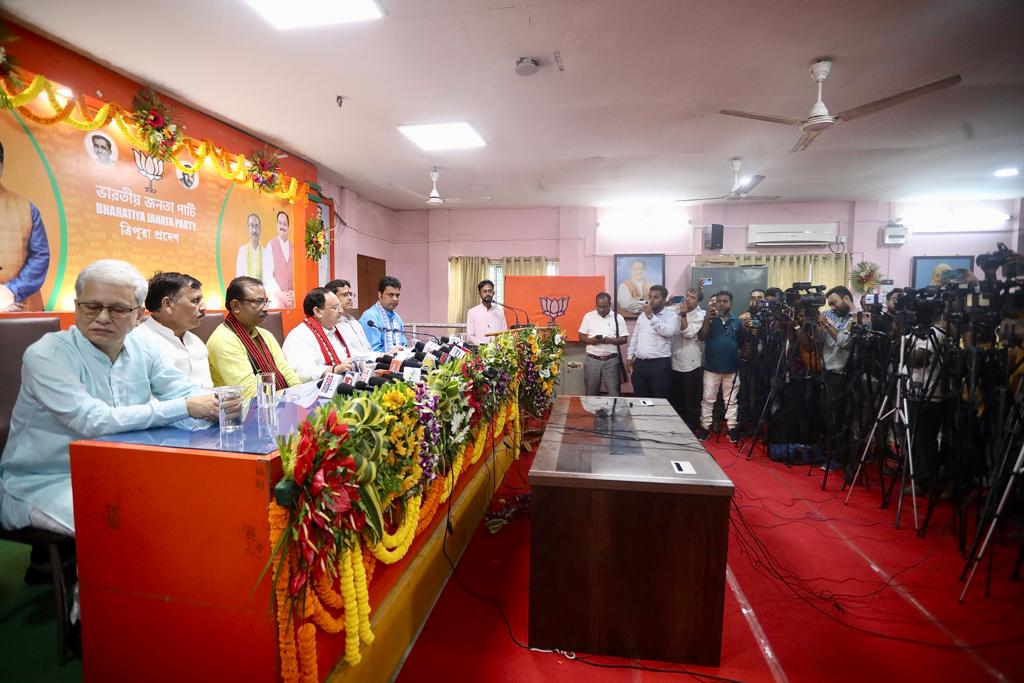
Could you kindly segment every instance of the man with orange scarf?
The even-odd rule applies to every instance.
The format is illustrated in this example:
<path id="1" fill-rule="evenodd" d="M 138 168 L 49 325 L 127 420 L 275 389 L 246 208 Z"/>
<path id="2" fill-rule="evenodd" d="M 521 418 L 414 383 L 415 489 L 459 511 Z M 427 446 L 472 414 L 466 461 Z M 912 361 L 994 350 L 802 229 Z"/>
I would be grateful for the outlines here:
<path id="1" fill-rule="evenodd" d="M 43 311 L 43 303 L 40 291 L 48 270 L 49 262 L 49 247 L 44 225 L 37 207 L 0 184 L 0 259 L 0 312 Z M 0 178 L 2 178 L 4 167 L 4 148 L 0 142 Z"/>
<path id="2" fill-rule="evenodd" d="M 229 283 L 224 297 L 228 312 L 223 323 L 216 328 L 207 342 L 211 374 L 215 386 L 236 385 L 241 386 L 245 397 L 255 396 L 257 384 L 256 373 L 273 372 L 276 378 L 276 387 L 280 389 L 301 384 L 301 380 L 288 363 L 277 341 L 271 333 L 258 325 L 267 315 L 268 300 L 262 283 L 255 278 L 245 276 L 236 278 Z"/>

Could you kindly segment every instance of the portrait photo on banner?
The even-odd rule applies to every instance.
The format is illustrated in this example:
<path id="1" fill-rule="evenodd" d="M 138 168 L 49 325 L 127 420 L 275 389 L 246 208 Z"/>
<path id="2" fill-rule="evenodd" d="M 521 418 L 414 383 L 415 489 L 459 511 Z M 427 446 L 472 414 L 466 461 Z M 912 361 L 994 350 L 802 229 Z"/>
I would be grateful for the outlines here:
<path id="1" fill-rule="evenodd" d="M 615 254 L 614 288 L 615 308 L 624 318 L 635 318 L 639 315 L 648 296 L 650 287 L 654 285 L 665 285 L 665 254 Z"/>
<path id="2" fill-rule="evenodd" d="M 932 286 L 940 286 L 951 280 L 963 280 L 969 272 L 973 275 L 974 261 L 974 256 L 918 256 L 912 257 L 912 288 L 920 289 Z"/>
<path id="3" fill-rule="evenodd" d="M 78 272 L 91 262 L 112 256 L 130 261 L 146 278 L 159 271 L 184 271 L 201 281 L 208 308 L 223 308 L 224 287 L 237 275 L 252 275 L 264 281 L 271 308 L 294 308 L 294 239 L 303 240 L 303 227 L 294 225 L 295 204 L 223 177 L 210 162 L 196 169 L 187 152 L 179 152 L 178 161 L 195 172 L 186 174 L 169 160 L 160 160 L 135 147 L 114 122 L 96 130 L 80 131 L 61 121 L 49 124 L 24 117 L 15 109 L 0 110 L 0 183 L 0 248 L 4 262 L 0 264 L 0 312 L 71 311 L 74 306 L 74 282 Z"/>

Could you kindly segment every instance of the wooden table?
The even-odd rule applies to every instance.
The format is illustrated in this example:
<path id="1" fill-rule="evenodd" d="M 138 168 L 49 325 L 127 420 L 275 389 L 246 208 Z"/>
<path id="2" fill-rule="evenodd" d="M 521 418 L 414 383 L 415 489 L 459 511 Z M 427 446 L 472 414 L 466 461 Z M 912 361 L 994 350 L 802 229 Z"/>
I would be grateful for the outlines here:
<path id="1" fill-rule="evenodd" d="M 529 646 L 563 649 L 597 654 L 716 666 L 720 661 L 730 499 L 735 491 L 731 482 L 664 399 L 619 399 L 571 396 L 558 398 L 529 476 L 532 492 L 529 618 Z"/>

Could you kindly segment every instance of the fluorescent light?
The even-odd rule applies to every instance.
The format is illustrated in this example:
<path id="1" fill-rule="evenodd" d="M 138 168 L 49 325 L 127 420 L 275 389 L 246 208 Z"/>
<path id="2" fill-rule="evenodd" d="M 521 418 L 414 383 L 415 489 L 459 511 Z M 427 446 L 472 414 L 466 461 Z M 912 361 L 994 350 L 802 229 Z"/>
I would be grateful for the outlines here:
<path id="1" fill-rule="evenodd" d="M 997 177 L 1010 177 L 1017 176 L 1020 171 L 1016 168 L 1006 168 L 995 171 L 994 175 Z"/>
<path id="2" fill-rule="evenodd" d="M 452 123 L 429 124 L 399 125 L 397 129 L 424 151 L 432 151 L 481 147 L 487 144 L 468 122 L 450 122 Z"/>
<path id="3" fill-rule="evenodd" d="M 356 22 L 382 18 L 382 12 L 373 0 L 244 0 L 247 4 L 278 30 L 286 30 Z"/>

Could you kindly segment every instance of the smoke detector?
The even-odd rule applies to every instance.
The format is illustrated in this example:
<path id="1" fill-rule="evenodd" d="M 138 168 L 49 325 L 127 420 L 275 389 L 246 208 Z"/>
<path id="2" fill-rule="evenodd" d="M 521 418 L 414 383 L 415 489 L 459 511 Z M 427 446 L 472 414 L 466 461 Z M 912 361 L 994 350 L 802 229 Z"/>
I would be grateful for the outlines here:
<path id="1" fill-rule="evenodd" d="M 520 76 L 531 76 L 535 74 L 539 71 L 539 64 L 536 59 L 529 57 L 521 57 L 516 60 L 515 67 L 516 74 Z"/>

